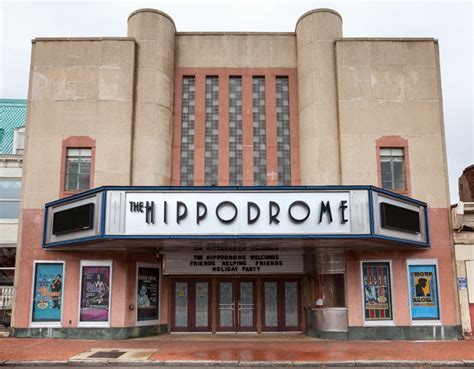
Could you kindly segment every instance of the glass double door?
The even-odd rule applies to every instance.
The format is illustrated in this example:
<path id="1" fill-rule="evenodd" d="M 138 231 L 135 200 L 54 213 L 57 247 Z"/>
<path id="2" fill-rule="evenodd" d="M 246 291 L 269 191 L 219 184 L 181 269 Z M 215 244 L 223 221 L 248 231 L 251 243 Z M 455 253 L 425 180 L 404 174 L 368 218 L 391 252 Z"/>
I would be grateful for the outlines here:
<path id="1" fill-rule="evenodd" d="M 301 326 L 300 321 L 300 315 L 299 280 L 292 280 L 264 279 L 262 283 L 263 296 L 262 331 L 299 331 Z"/>
<path id="2" fill-rule="evenodd" d="M 171 300 L 171 330 L 175 332 L 254 332 L 277 331 L 299 331 L 303 328 L 301 323 L 300 284 L 300 278 L 283 278 L 182 278 L 172 279 Z"/>
<path id="3" fill-rule="evenodd" d="M 217 282 L 217 292 L 218 296 L 217 307 L 217 331 L 232 332 L 239 332 L 252 331 L 256 332 L 256 285 L 255 280 L 247 280 L 221 280 Z"/>
<path id="4" fill-rule="evenodd" d="M 211 284 L 209 280 L 176 280 L 172 282 L 172 297 L 174 304 L 174 312 L 172 315 L 172 322 L 173 330 L 179 332 L 206 331 L 211 331 L 211 316 L 209 307 L 211 303 Z"/>

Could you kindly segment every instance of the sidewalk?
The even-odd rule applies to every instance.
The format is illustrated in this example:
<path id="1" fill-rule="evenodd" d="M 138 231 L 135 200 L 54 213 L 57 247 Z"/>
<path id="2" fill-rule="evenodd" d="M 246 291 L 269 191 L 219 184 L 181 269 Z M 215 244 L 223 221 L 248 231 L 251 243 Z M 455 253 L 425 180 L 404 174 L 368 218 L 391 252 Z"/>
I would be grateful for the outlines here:
<path id="1" fill-rule="evenodd" d="M 348 365 L 372 365 L 385 362 L 397 362 L 405 365 L 438 364 L 465 366 L 474 366 L 474 340 L 460 341 L 334 341 L 312 339 L 304 336 L 261 336 L 255 337 L 182 335 L 178 336 L 167 335 L 151 338 L 120 341 L 102 340 L 29 339 L 7 338 L 0 338 L 0 365 L 13 364 L 20 362 L 35 362 L 46 365 L 74 363 L 106 363 L 134 364 L 141 360 L 141 364 L 206 365 L 224 364 L 228 366 L 262 365 L 266 362 L 273 365 L 333 365 L 337 364 Z M 135 353 L 139 351 L 148 352 L 145 359 L 128 360 L 100 359 L 82 359 L 91 353 L 83 354 L 92 349 L 93 353 L 101 349 L 115 349 L 119 354 L 128 350 Z"/>

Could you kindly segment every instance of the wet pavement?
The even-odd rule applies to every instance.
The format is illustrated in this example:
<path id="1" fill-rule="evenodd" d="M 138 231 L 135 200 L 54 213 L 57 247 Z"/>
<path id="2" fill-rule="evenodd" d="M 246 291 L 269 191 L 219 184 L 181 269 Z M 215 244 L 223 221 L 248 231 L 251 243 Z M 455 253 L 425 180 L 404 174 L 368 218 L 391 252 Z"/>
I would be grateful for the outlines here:
<path id="1" fill-rule="evenodd" d="M 403 366 L 395 365 L 393 366 L 383 366 L 384 369 L 392 368 L 401 369 L 425 369 L 434 368 L 439 369 L 443 368 L 456 369 L 467 368 L 464 366 L 422 365 L 412 366 Z M 137 366 L 120 366 L 119 369 L 154 369 L 158 368 L 163 369 L 177 369 L 176 365 L 169 366 L 159 365 L 143 365 Z M 7 368 L 24 369 L 37 368 L 37 365 L 23 366 L 8 366 L 2 366 L 2 368 Z M 279 369 L 294 369 L 298 368 L 301 369 L 301 366 L 269 366 L 266 368 Z M 54 366 L 53 368 L 62 369 L 80 368 L 84 369 L 84 365 L 75 366 L 67 365 Z M 347 369 L 348 366 L 325 366 L 319 366 L 319 368 L 330 369 Z M 381 368 L 377 365 L 375 366 L 357 366 L 357 369 L 368 369 Z M 195 365 L 193 366 L 179 366 L 180 369 L 196 369 L 201 367 Z M 86 366 L 87 369 L 103 369 L 105 366 Z M 248 366 L 244 369 L 262 369 L 262 366 Z M 219 368 L 235 368 L 235 366 L 219 366 Z M 314 366 L 309 367 L 314 369 Z"/>
<path id="2" fill-rule="evenodd" d="M 70 359 L 89 350 L 108 349 L 130 350 L 135 349 L 147 350 L 151 353 L 142 364 L 161 363 L 161 365 L 187 365 L 192 364 L 202 366 L 219 364 L 223 366 L 247 366 L 256 365 L 261 366 L 265 363 L 272 363 L 275 367 L 279 366 L 289 367 L 310 364 L 318 365 L 329 364 L 333 367 L 342 365 L 362 367 L 366 364 L 373 368 L 372 362 L 398 363 L 398 368 L 405 363 L 412 365 L 418 364 L 425 368 L 427 363 L 442 362 L 451 367 L 474 366 L 474 340 L 464 341 L 334 341 L 313 339 L 302 335 L 250 336 L 210 336 L 188 335 L 167 335 L 152 338 L 114 341 L 110 340 L 34 339 L 0 338 L 0 361 L 4 364 L 26 362 L 54 362 L 58 365 L 67 363 L 72 364 Z M 121 362 L 122 368 L 127 362 Z"/>

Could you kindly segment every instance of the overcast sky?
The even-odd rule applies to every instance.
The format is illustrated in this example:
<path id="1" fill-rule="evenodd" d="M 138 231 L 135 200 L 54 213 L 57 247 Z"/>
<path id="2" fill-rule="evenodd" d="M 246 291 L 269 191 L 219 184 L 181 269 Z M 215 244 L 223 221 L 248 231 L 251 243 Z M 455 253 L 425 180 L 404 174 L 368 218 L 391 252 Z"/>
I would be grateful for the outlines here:
<path id="1" fill-rule="evenodd" d="M 457 179 L 465 167 L 474 163 L 473 78 L 473 6 L 471 1 L 407 1 L 389 2 L 381 0 L 372 2 L 350 1 L 286 1 L 280 0 L 226 1 L 173 0 L 137 1 L 42 1 L 0 0 L 0 98 L 27 98 L 31 43 L 31 39 L 38 37 L 121 36 L 127 36 L 126 21 L 129 14 L 134 10 L 145 7 L 159 9 L 169 14 L 174 20 L 178 31 L 293 31 L 298 17 L 308 10 L 324 7 L 331 8 L 339 12 L 343 19 L 343 33 L 345 37 L 433 37 L 439 40 L 445 123 L 452 204 L 458 200 Z"/>

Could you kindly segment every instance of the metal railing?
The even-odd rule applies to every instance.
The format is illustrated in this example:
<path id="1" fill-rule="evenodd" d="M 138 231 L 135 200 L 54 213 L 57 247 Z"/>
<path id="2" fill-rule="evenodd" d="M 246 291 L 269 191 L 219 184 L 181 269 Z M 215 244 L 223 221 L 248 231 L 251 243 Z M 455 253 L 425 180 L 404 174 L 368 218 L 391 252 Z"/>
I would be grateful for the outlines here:
<path id="1" fill-rule="evenodd" d="M 14 289 L 12 286 L 0 286 L 0 309 L 3 310 L 8 310 L 12 308 L 13 297 Z"/>

